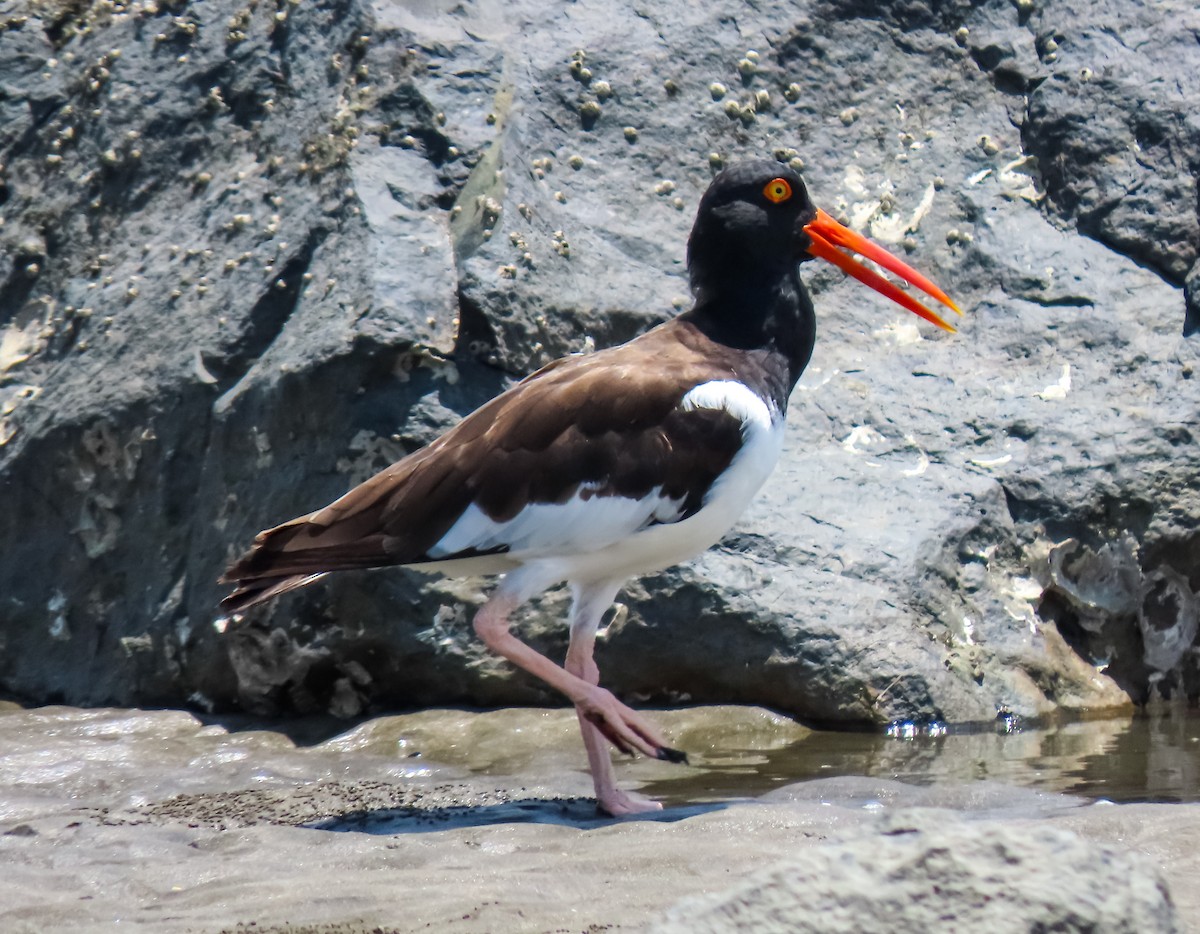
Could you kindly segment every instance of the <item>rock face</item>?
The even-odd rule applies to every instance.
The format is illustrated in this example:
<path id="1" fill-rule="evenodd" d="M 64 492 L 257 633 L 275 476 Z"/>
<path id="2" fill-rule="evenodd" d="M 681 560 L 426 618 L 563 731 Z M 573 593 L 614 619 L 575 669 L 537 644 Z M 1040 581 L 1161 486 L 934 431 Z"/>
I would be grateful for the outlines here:
<path id="1" fill-rule="evenodd" d="M 220 569 L 259 529 L 321 505 L 438 433 L 522 374 L 557 355 L 623 341 L 687 304 L 684 246 L 697 200 L 718 165 L 766 153 L 803 165 L 816 200 L 944 283 L 968 312 L 958 337 L 930 333 L 832 270 L 807 270 L 822 326 L 814 361 L 793 398 L 785 458 L 767 490 L 727 541 L 694 562 L 631 585 L 597 652 L 606 684 L 634 699 L 761 702 L 817 722 L 984 721 L 1200 693 L 1195 646 L 1200 585 L 1196 349 L 1181 333 L 1197 323 L 1197 179 L 1200 175 L 1200 15 L 1187 2 L 1030 5 L 823 2 L 620 7 L 514 2 L 422 6 L 350 0 L 277 4 L 213 2 L 35 4 L 3 14 L 0 70 L 0 689 L 32 700 L 359 712 L 372 706 L 557 701 L 477 648 L 469 621 L 485 585 L 396 572 L 335 577 L 236 625 L 215 619 Z M 524 630 L 541 650 L 563 650 L 562 594 L 532 608 Z"/>

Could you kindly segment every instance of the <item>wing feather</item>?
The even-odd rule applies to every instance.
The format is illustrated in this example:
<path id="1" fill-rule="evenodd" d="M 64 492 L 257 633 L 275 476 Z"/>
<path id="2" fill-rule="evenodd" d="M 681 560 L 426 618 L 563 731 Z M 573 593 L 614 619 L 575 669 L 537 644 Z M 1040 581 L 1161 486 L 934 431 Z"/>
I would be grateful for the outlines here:
<path id="1" fill-rule="evenodd" d="M 680 399 L 697 382 L 731 376 L 672 332 L 678 322 L 670 322 L 619 348 L 553 362 L 480 408 L 432 444 L 402 459 L 324 508 L 260 533 L 251 549 L 231 565 L 221 580 L 239 587 L 222 605 L 233 612 L 305 583 L 308 578 L 334 570 L 415 564 L 444 559 L 437 546 L 473 506 L 494 525 L 514 520 L 529 504 L 562 504 L 579 497 L 589 501 L 657 499 L 679 503 L 674 511 L 655 503 L 647 514 L 629 519 L 637 527 L 673 515 L 677 521 L 697 512 L 716 478 L 729 464 L 742 444 L 742 422 L 726 410 L 680 408 Z M 494 553 L 513 545 L 481 533 L 481 540 L 461 542 L 455 557 Z"/>

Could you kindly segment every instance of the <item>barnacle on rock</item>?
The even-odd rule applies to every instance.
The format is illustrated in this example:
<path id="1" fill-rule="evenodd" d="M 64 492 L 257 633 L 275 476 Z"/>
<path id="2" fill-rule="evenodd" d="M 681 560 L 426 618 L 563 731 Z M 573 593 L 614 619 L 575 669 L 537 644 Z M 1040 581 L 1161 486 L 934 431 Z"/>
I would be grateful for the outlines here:
<path id="1" fill-rule="evenodd" d="M 593 100 L 589 100 L 580 105 L 579 111 L 581 118 L 584 122 L 585 126 L 589 126 L 597 120 L 602 113 L 602 109 L 600 103 Z"/>

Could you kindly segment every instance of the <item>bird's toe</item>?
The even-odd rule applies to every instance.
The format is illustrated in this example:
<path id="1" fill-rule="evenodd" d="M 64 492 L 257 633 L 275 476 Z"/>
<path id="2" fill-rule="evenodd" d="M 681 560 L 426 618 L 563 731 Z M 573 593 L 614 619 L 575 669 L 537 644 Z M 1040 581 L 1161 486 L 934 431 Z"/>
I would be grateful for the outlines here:
<path id="1" fill-rule="evenodd" d="M 614 817 L 619 817 L 642 813 L 661 811 L 663 807 L 661 803 L 637 794 L 613 789 L 610 793 L 597 796 L 597 807 L 599 811 Z"/>
<path id="2" fill-rule="evenodd" d="M 662 761 L 684 764 L 689 764 L 688 755 L 684 751 L 665 746 L 661 746 L 657 751 L 656 758 Z"/>

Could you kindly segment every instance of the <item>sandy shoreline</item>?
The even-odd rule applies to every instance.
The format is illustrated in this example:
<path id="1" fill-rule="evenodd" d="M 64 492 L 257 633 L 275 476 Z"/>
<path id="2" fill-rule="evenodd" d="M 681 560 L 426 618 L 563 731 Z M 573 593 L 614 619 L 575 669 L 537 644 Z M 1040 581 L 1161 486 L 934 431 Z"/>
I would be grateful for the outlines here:
<path id="1" fill-rule="evenodd" d="M 228 732 L 176 711 L 7 711 L 0 719 L 1 754 L 0 851 L 7 868 L 0 881 L 0 924 L 9 932 L 144 930 L 212 934 L 224 931 L 328 932 L 415 931 L 651 931 L 680 899 L 719 892 L 782 860 L 875 849 L 896 820 L 921 819 L 930 832 L 1034 834 L 1051 827 L 1092 846 L 1110 845 L 1152 874 L 1157 869 L 1170 888 L 1182 930 L 1200 930 L 1200 897 L 1191 886 L 1200 858 L 1187 841 L 1200 838 L 1200 805 L 1100 805 L 1080 798 L 984 782 L 916 787 L 882 778 L 840 777 L 788 785 L 747 801 L 712 801 L 668 808 L 661 820 L 610 821 L 595 815 L 567 711 L 510 711 L 501 716 L 435 711 L 406 720 L 407 741 L 431 748 L 427 734 L 443 737 L 445 764 L 423 755 L 396 756 L 395 724 L 372 720 L 340 737 L 304 749 L 269 731 Z M 768 744 L 771 731 L 797 731 L 763 710 L 690 711 L 674 725 L 698 743 L 705 716 Z M 638 762 L 629 772 L 646 782 L 663 764 Z M 470 769 L 484 759 L 506 763 L 487 776 Z"/>

